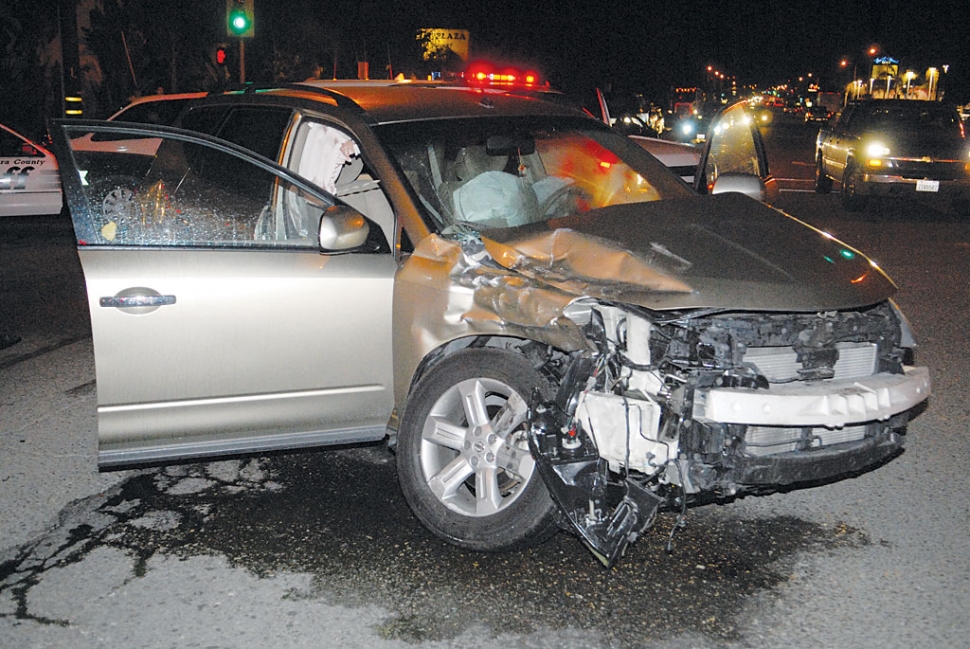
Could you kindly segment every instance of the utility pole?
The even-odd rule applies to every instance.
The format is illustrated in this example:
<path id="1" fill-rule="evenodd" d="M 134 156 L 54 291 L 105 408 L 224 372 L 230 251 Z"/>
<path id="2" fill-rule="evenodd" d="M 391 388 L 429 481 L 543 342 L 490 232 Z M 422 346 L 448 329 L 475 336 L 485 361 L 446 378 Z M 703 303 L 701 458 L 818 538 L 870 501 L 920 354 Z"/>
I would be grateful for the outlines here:
<path id="1" fill-rule="evenodd" d="M 83 113 L 83 104 L 80 92 L 81 88 L 77 17 L 77 0 L 59 0 L 58 7 L 62 70 L 61 78 L 62 114 L 69 117 L 81 117 Z"/>

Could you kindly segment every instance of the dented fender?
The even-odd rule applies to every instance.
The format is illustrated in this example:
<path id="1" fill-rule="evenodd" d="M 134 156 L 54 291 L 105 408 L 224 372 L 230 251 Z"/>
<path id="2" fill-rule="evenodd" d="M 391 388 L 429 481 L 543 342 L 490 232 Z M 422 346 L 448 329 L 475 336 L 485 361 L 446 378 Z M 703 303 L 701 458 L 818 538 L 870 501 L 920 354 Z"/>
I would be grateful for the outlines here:
<path id="1" fill-rule="evenodd" d="M 577 296 L 490 262 L 480 240 L 470 238 L 462 241 L 431 235 L 423 240 L 403 263 L 396 277 L 394 300 L 394 358 L 395 402 L 399 412 L 403 406 L 414 376 L 422 361 L 436 350 L 458 339 L 479 336 L 506 336 L 532 340 L 570 352 L 588 348 L 589 344 L 578 325 L 563 314 L 566 308 Z"/>

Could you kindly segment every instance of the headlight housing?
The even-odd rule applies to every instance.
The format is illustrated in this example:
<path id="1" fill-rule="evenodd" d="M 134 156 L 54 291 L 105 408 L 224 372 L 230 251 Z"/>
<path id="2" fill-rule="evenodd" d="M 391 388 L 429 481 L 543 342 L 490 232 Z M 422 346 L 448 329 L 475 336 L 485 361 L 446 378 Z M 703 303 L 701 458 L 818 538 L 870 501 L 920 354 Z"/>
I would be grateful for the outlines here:
<path id="1" fill-rule="evenodd" d="M 892 161 L 887 158 L 892 154 L 890 148 L 880 141 L 869 142 L 865 149 L 865 163 L 867 167 L 875 169 L 881 169 L 892 168 L 894 165 Z"/>
<path id="2" fill-rule="evenodd" d="M 866 155 L 870 158 L 880 158 L 889 156 L 891 152 L 887 146 L 881 142 L 872 142 L 866 146 Z"/>

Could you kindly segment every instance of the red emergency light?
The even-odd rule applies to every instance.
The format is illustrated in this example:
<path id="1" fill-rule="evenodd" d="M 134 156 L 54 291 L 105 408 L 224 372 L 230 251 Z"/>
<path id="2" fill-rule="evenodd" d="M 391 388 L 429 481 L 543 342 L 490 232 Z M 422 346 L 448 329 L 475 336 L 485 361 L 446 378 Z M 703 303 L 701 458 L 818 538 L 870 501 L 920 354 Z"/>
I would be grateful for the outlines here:
<path id="1" fill-rule="evenodd" d="M 540 83 L 540 76 L 535 71 L 525 71 L 513 68 L 506 68 L 499 70 L 486 63 L 476 63 L 469 67 L 463 75 L 467 84 L 482 87 L 537 87 Z"/>

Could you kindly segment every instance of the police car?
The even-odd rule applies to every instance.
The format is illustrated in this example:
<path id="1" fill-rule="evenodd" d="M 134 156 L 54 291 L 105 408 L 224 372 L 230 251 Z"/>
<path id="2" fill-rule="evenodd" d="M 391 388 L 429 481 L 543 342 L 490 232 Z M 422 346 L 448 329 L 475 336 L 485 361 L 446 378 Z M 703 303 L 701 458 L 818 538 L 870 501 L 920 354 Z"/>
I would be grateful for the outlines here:
<path id="1" fill-rule="evenodd" d="M 57 161 L 52 153 L 0 123 L 0 216 L 58 214 L 62 207 L 62 196 Z"/>

